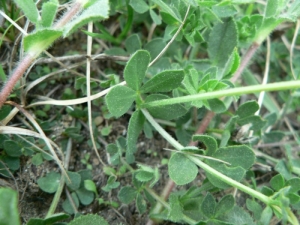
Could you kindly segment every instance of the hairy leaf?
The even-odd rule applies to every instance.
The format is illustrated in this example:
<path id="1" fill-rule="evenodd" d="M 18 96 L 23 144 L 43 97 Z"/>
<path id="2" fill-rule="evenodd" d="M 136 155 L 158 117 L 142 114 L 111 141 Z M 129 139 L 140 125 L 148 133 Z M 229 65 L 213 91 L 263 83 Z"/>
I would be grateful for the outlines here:
<path id="1" fill-rule="evenodd" d="M 136 146 L 138 138 L 139 135 L 143 128 L 145 118 L 144 117 L 141 111 L 138 110 L 133 113 L 130 119 L 128 127 L 127 141 L 126 158 L 126 159 L 128 163 L 132 163 L 134 160 L 133 154 L 136 152 Z"/>
<path id="2" fill-rule="evenodd" d="M 227 195 L 223 197 L 218 203 L 215 210 L 215 217 L 221 216 L 227 213 L 231 210 L 233 209 L 235 202 L 235 200 L 233 196 L 231 195 Z"/>
<path id="3" fill-rule="evenodd" d="M 96 225 L 109 225 L 109 223 L 102 217 L 98 215 L 88 214 L 89 215 L 84 215 L 77 217 L 69 223 L 67 224 L 70 225 L 87 225 L 91 224 Z"/>
<path id="4" fill-rule="evenodd" d="M 59 4 L 57 0 L 50 0 L 52 1 L 45 2 L 42 6 L 42 11 L 41 15 L 42 19 L 42 26 L 44 27 L 48 27 L 52 26 L 52 24 L 55 18 L 57 9 Z"/>
<path id="5" fill-rule="evenodd" d="M 118 194 L 118 197 L 120 201 L 126 204 L 128 204 L 132 202 L 136 196 L 137 195 L 137 191 L 133 188 L 129 186 L 124 186 L 126 187 L 122 187 Z"/>
<path id="6" fill-rule="evenodd" d="M 201 210 L 206 217 L 211 218 L 213 217 L 215 213 L 216 203 L 215 199 L 214 198 L 211 193 L 208 192 L 204 199 L 203 200 L 202 204 L 201 205 Z"/>
<path id="7" fill-rule="evenodd" d="M 126 113 L 129 109 L 136 98 L 136 92 L 132 90 L 132 89 L 125 86 L 117 86 L 113 88 L 112 88 L 106 96 L 106 102 L 109 110 L 112 115 L 116 117 L 119 117 Z"/>
<path id="8" fill-rule="evenodd" d="M 138 50 L 130 59 L 127 63 L 127 64 L 124 71 L 124 77 L 127 83 L 128 87 L 132 88 L 134 90 L 139 90 L 142 82 L 145 76 L 150 60 L 150 53 L 144 50 Z"/>
<path id="9" fill-rule="evenodd" d="M 187 110 L 183 105 L 179 104 L 172 104 L 174 105 L 169 105 L 154 107 L 148 108 L 148 110 L 153 117 L 161 119 L 170 120 L 175 119 L 182 116 L 186 113 L 187 113 Z M 148 102 L 165 99 L 169 99 L 169 97 L 165 95 L 157 94 L 153 94 L 148 96 L 147 97 L 145 100 L 146 104 Z"/>
<path id="10" fill-rule="evenodd" d="M 88 6 L 80 15 L 67 24 L 64 28 L 64 37 L 70 36 L 69 35 L 80 27 L 92 21 L 99 21 L 103 19 L 107 19 L 109 15 L 109 1 L 107 0 L 97 0 L 99 1 L 95 1 L 91 2 L 94 4 L 88 5 Z"/>
<path id="11" fill-rule="evenodd" d="M 168 165 L 168 169 L 170 178 L 178 185 L 183 185 L 189 183 L 195 179 L 197 175 L 198 171 L 198 169 L 196 165 L 182 153 L 175 153 L 170 159 Z"/>
<path id="12" fill-rule="evenodd" d="M 214 26 L 213 29 L 210 34 L 208 44 L 208 49 L 209 57 L 213 63 L 219 67 L 223 67 L 227 61 L 228 58 L 232 53 L 234 49 L 237 45 L 237 30 L 235 22 L 233 19 L 228 19 L 222 23 L 219 23 Z"/>
<path id="13" fill-rule="evenodd" d="M 194 140 L 192 141 L 199 141 L 200 144 L 204 144 L 206 148 L 205 149 L 205 155 L 210 156 L 214 154 L 217 149 L 217 144 L 216 140 L 212 137 L 207 135 L 194 135 L 192 139 Z"/>
<path id="14" fill-rule="evenodd" d="M 149 10 L 149 7 L 144 0 L 130 0 L 130 3 L 129 3 L 135 11 L 141 14 L 147 12 L 145 11 Z"/>
<path id="15" fill-rule="evenodd" d="M 39 18 L 39 14 L 36 6 L 33 0 L 14 0 L 19 8 L 23 11 L 25 15 L 31 22 L 35 24 L 37 23 Z"/>
<path id="16" fill-rule="evenodd" d="M 149 80 L 142 86 L 141 91 L 142 93 L 157 92 L 168 92 L 180 86 L 181 83 L 184 77 L 184 71 L 182 70 L 166 70 L 156 75 Z"/>

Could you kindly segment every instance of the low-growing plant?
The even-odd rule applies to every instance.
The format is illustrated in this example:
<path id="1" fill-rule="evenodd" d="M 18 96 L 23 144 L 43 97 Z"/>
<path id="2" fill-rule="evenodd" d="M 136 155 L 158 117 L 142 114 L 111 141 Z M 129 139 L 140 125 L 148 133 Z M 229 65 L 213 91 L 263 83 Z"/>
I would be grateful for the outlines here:
<path id="1" fill-rule="evenodd" d="M 67 198 L 62 204 L 63 210 L 69 214 L 76 214 L 79 205 L 88 205 L 96 199 L 100 205 L 118 207 L 117 197 L 121 204 L 135 203 L 136 211 L 140 214 L 148 213 L 148 225 L 162 220 L 190 224 L 242 224 L 270 224 L 274 218 L 283 223 L 298 224 L 300 197 L 299 160 L 289 143 L 283 143 L 284 159 L 278 159 L 258 150 L 262 145 L 269 145 L 280 142 L 288 135 L 292 135 L 296 144 L 300 142 L 298 135 L 289 121 L 285 122 L 290 131 L 282 130 L 282 122 L 286 114 L 297 109 L 300 85 L 299 76 L 299 66 L 292 61 L 300 56 L 292 51 L 296 45 L 299 28 L 300 1 L 278 0 L 269 0 L 265 2 L 248 1 L 162 0 L 110 0 L 110 8 L 107 0 L 79 0 L 71 3 L 71 9 L 55 23 L 59 3 L 55 0 L 43 3 L 40 12 L 32 0 L 21 1 L 14 0 L 27 19 L 35 26 L 35 30 L 23 38 L 25 56 L 7 80 L 0 94 L 0 120 L 4 121 L 0 129 L 1 151 L 0 174 L 8 177 L 20 168 L 20 157 L 32 157 L 32 164 L 39 165 L 45 160 L 54 159 L 60 167 L 62 173 L 52 171 L 37 181 L 40 188 L 47 193 L 56 193 L 46 219 L 34 219 L 46 224 L 54 216 L 56 221 L 64 219 L 66 214 L 53 214 L 65 184 Z M 88 28 L 81 31 L 88 35 L 86 77 L 78 77 L 60 93 L 62 101 L 46 98 L 29 101 L 27 92 L 46 78 L 31 75 L 31 79 L 36 79 L 30 84 L 19 84 L 19 90 L 14 91 L 10 99 L 21 99 L 21 105 L 6 100 L 18 81 L 39 55 L 61 36 L 66 37 L 88 22 Z M 138 161 L 138 144 L 141 133 L 147 138 L 153 140 L 159 134 L 168 144 L 164 150 L 171 152 L 167 162 L 169 179 L 160 197 L 155 191 L 156 183 L 163 181 L 160 166 Z M 95 184 L 90 170 L 72 172 L 67 170 L 72 142 L 79 144 L 85 142 L 87 146 L 94 148 L 107 180 L 100 188 Z M 69 106 L 65 111 L 72 119 L 72 124 L 60 132 L 60 147 L 49 141 L 45 134 L 49 125 L 48 105 Z M 92 38 L 107 42 L 104 58 L 116 60 L 116 67 L 124 67 L 123 74 L 108 67 L 103 78 L 91 80 L 90 62 L 100 56 L 92 56 Z M 114 127 L 108 123 L 100 130 L 92 123 L 101 111 L 105 120 L 127 119 L 130 114 L 127 130 L 112 143 L 107 143 L 105 138 L 114 134 Z M 18 111 L 22 112 L 38 132 L 31 131 L 28 138 L 16 136 L 25 134 L 26 128 L 15 129 L 6 125 Z M 114 33 L 98 20 L 109 17 L 120 22 L 118 32 Z M 257 166 L 276 171 L 264 182 L 257 180 L 260 174 L 253 170 Z M 92 215 L 73 219 L 69 224 L 79 224 L 84 220 L 105 224 L 102 218 Z M 278 28 L 292 40 L 290 45 L 286 44 L 286 37 L 281 36 L 288 48 L 276 41 L 275 34 Z M 91 169 L 93 164 L 89 164 L 91 153 L 86 153 L 80 162 Z M 99 155 L 100 144 L 105 145 L 105 159 Z M 254 70 L 265 74 L 261 80 L 256 78 Z M 86 127 L 90 133 L 88 140 L 81 132 Z M 123 177 L 131 175 L 131 183 L 124 184 Z M 149 33 L 147 39 L 142 31 L 136 31 L 143 26 Z M 26 111 L 33 108 L 38 122 Z M 54 150 L 66 149 L 65 154 L 60 151 L 61 162 Z M 252 60 L 256 62 L 254 68 L 245 68 Z M 296 28 L 290 31 L 285 28 L 297 22 Z M 172 192 L 175 185 L 184 187 Z M 96 21 L 94 32 L 91 21 Z M 47 105 L 43 111 L 38 105 Z M 244 198 L 239 200 L 238 190 Z M 159 155 L 150 153 L 149 158 Z M 88 103 L 77 107 L 70 106 Z M 40 143 L 35 138 L 43 139 Z M 289 60 L 290 66 L 284 64 Z M 78 72 L 69 70 L 79 76 Z M 105 198 L 107 192 L 110 199 Z"/>

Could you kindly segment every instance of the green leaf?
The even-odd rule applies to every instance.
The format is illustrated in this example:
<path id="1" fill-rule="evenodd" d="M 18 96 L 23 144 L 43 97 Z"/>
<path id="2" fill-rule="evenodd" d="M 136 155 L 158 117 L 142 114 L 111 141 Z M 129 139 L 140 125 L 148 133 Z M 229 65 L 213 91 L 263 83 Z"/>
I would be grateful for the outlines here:
<path id="1" fill-rule="evenodd" d="M 245 169 L 249 169 L 255 162 L 256 157 L 252 149 L 245 145 L 240 145 L 238 146 L 231 146 L 224 148 L 219 148 L 213 155 L 214 158 L 220 159 L 231 164 L 231 166 L 235 167 L 239 166 Z"/>
<path id="2" fill-rule="evenodd" d="M 127 83 L 128 87 L 132 88 L 134 90 L 139 90 L 142 82 L 145 76 L 150 60 L 150 53 L 144 50 L 138 50 L 130 59 L 127 63 L 127 64 L 124 71 L 124 77 Z"/>
<path id="3" fill-rule="evenodd" d="M 98 215 L 89 214 L 87 215 L 80 216 L 72 220 L 68 225 L 92 225 L 90 224 L 97 225 L 109 225 L 109 223 L 102 217 Z"/>
<path id="4" fill-rule="evenodd" d="M 290 188 L 289 192 L 294 193 L 299 191 L 300 189 L 300 178 L 296 177 L 297 178 L 292 178 L 287 181 L 287 186 L 290 186 Z"/>
<path id="5" fill-rule="evenodd" d="M 158 92 L 168 92 L 180 86 L 180 85 L 184 78 L 184 71 L 182 70 L 166 70 L 154 76 L 143 85 L 141 89 L 140 88 L 141 93 Z"/>
<path id="6" fill-rule="evenodd" d="M 219 23 L 214 26 L 209 36 L 208 47 L 208 49 L 209 57 L 213 63 L 219 67 L 223 67 L 227 61 L 229 56 L 231 55 L 234 49 L 237 45 L 237 30 L 235 22 L 233 19 L 226 19 L 223 23 Z"/>
<path id="7" fill-rule="evenodd" d="M 143 197 L 140 193 L 137 193 L 136 200 L 136 206 L 139 213 L 139 214 L 143 214 L 147 209 L 147 203 Z"/>
<path id="8" fill-rule="evenodd" d="M 135 11 L 141 14 L 144 13 L 149 10 L 149 7 L 144 0 L 130 0 L 130 3 L 129 3 L 132 7 L 134 10 Z"/>
<path id="9" fill-rule="evenodd" d="M 3 225 L 20 225 L 20 222 L 18 210 L 18 201 L 17 192 L 11 189 L 1 187 L 0 190 L 0 224 Z"/>
<path id="10" fill-rule="evenodd" d="M 150 54 L 152 60 L 155 59 L 162 50 L 166 45 L 165 41 L 161 38 L 157 38 L 153 39 L 144 46 L 144 49 L 148 51 Z"/>
<path id="11" fill-rule="evenodd" d="M 167 4 L 161 0 L 153 0 L 151 1 L 158 5 L 161 9 L 162 10 L 168 14 L 179 22 L 181 23 L 182 21 L 181 16 L 177 13 Z"/>
<path id="12" fill-rule="evenodd" d="M 252 213 L 253 211 L 254 219 L 257 220 L 261 217 L 261 214 L 263 210 L 260 204 L 253 199 L 247 199 L 246 201 L 247 209 L 251 211 Z"/>
<path id="13" fill-rule="evenodd" d="M 278 8 L 279 4 L 278 6 L 278 0 L 273 0 L 271 1 L 267 1 L 267 4 L 265 8 L 265 13 L 264 13 L 266 18 L 271 17 L 277 16 Z"/>
<path id="14" fill-rule="evenodd" d="M 152 9 L 150 9 L 150 15 L 153 21 L 156 25 L 161 25 L 162 22 L 160 16 L 156 14 L 156 12 Z"/>
<path id="15" fill-rule="evenodd" d="M 33 0 L 14 0 L 18 7 L 22 10 L 26 17 L 27 18 L 33 23 L 35 24 L 37 23 L 39 18 L 39 14 L 36 6 Z"/>
<path id="16" fill-rule="evenodd" d="M 66 185 L 73 190 L 75 190 L 79 188 L 81 182 L 81 178 L 80 174 L 75 172 L 67 171 L 67 173 L 70 179 L 70 181 L 66 180 Z"/>
<path id="17" fill-rule="evenodd" d="M 92 203 L 94 199 L 94 195 L 95 196 L 93 192 L 88 190 L 83 187 L 82 187 L 78 189 L 77 188 L 76 193 L 80 201 L 83 205 L 88 205 Z"/>
<path id="18" fill-rule="evenodd" d="M 221 78 L 228 79 L 236 72 L 240 65 L 240 59 L 241 61 L 237 48 L 234 48 L 234 50 L 228 59 L 222 72 Z"/>
<path id="19" fill-rule="evenodd" d="M 74 214 L 75 212 L 73 208 L 71 203 L 70 202 L 68 198 L 62 203 L 62 206 L 64 210 L 65 211 L 70 214 Z M 76 208 L 80 207 L 79 206 L 79 200 L 75 192 L 73 192 L 72 191 L 71 196 Z"/>
<path id="20" fill-rule="evenodd" d="M 107 19 L 109 16 L 109 1 L 107 0 L 100 0 L 96 1 L 87 8 L 78 16 L 70 22 L 64 27 L 64 37 L 66 37 L 76 30 L 80 27 L 92 21 L 98 21 L 98 22 L 103 19 Z"/>
<path id="21" fill-rule="evenodd" d="M 256 225 L 253 220 L 249 213 L 244 210 L 244 209 L 237 206 L 233 206 L 235 207 L 225 216 L 227 222 L 231 224 L 236 224 L 238 225 L 243 224 L 252 225 Z"/>
<path id="22" fill-rule="evenodd" d="M 143 128 L 144 121 L 145 119 L 141 111 L 139 110 L 133 113 L 130 119 L 128 127 L 127 142 L 126 155 L 126 159 L 128 163 L 132 163 L 134 159 L 133 160 L 133 155 L 136 151 L 136 145 L 138 138 L 139 135 Z"/>
<path id="23" fill-rule="evenodd" d="M 237 123 L 241 126 L 245 125 L 246 124 L 251 124 L 251 130 L 256 131 L 260 130 L 261 129 L 265 126 L 266 122 L 267 121 L 264 121 L 260 116 L 252 115 L 254 116 L 250 116 L 245 118 L 239 119 Z"/>
<path id="24" fill-rule="evenodd" d="M 147 182 L 151 180 L 151 178 L 152 180 L 154 176 L 153 172 L 143 171 L 138 171 L 136 174 L 136 179 L 137 179 L 142 182 Z"/>
<path id="25" fill-rule="evenodd" d="M 136 92 L 132 90 L 132 89 L 125 86 L 117 86 L 113 88 L 112 88 L 106 96 L 106 102 L 109 110 L 112 115 L 118 118 L 127 112 L 136 98 Z"/>
<path id="26" fill-rule="evenodd" d="M 121 202 L 127 204 L 131 203 L 133 201 L 137 194 L 137 191 L 133 188 L 129 186 L 124 186 L 126 187 L 122 187 L 118 194 L 118 197 Z"/>
<path id="27" fill-rule="evenodd" d="M 280 174 L 275 175 L 277 176 L 272 177 L 271 181 L 270 179 L 270 184 L 273 190 L 278 191 L 285 186 L 285 184 L 284 177 Z"/>
<path id="28" fill-rule="evenodd" d="M 127 51 L 131 54 L 132 54 L 140 49 L 141 49 L 141 41 L 138 35 L 136 34 L 132 34 L 132 35 L 128 37 L 125 41 L 125 47 Z"/>
<path id="29" fill-rule="evenodd" d="M 271 207 L 267 206 L 262 212 L 260 222 L 263 225 L 269 225 L 272 218 L 273 212 Z"/>
<path id="30" fill-rule="evenodd" d="M 56 15 L 56 13 L 59 3 L 57 0 L 51 0 L 49 1 L 44 3 L 43 2 L 41 15 L 42 19 L 42 26 L 45 27 L 51 27 Z"/>
<path id="31" fill-rule="evenodd" d="M 59 185 L 60 181 L 60 179 L 61 175 L 59 173 L 55 172 L 50 172 L 44 177 L 38 179 L 37 182 L 40 188 L 44 191 L 48 193 L 52 193 L 56 192 L 57 189 Z"/>
<path id="32" fill-rule="evenodd" d="M 255 101 L 250 101 L 246 102 L 241 105 L 240 105 L 235 114 L 239 116 L 241 118 L 242 118 L 254 115 L 255 112 L 259 110 L 259 106 L 257 102 Z"/>
<path id="33" fill-rule="evenodd" d="M 221 113 L 226 111 L 227 109 L 226 105 L 223 103 L 225 102 L 219 99 L 209 99 L 211 100 L 204 101 L 204 103 L 207 102 L 208 104 L 208 108 L 206 103 L 205 105 L 206 107 L 212 111 L 216 113 Z"/>
<path id="34" fill-rule="evenodd" d="M 237 12 L 237 10 L 233 7 L 235 6 L 229 5 L 214 5 L 213 7 L 212 5 L 212 10 L 214 13 L 216 15 L 221 18 L 234 16 Z"/>
<path id="35" fill-rule="evenodd" d="M 203 200 L 202 204 L 201 205 L 201 210 L 206 217 L 211 218 L 213 217 L 215 213 L 216 203 L 215 199 L 214 198 L 211 194 L 211 193 L 208 192 L 204 199 Z"/>
<path id="36" fill-rule="evenodd" d="M 170 178 L 178 185 L 183 185 L 191 182 L 196 178 L 198 171 L 198 169 L 196 165 L 182 153 L 175 153 L 171 158 L 168 163 L 168 169 Z"/>
<path id="37" fill-rule="evenodd" d="M 179 199 L 179 196 L 175 194 L 171 193 L 170 198 L 169 196 L 169 201 L 170 209 L 168 215 L 168 219 L 172 221 L 177 222 L 182 221 L 183 217 L 184 217 L 183 210 L 181 203 Z"/>
<path id="38" fill-rule="evenodd" d="M 205 149 L 205 155 L 210 156 L 212 156 L 215 152 L 217 149 L 217 144 L 216 140 L 212 137 L 207 135 L 193 135 L 192 141 L 197 141 L 204 144 L 206 148 Z"/>
<path id="39" fill-rule="evenodd" d="M 182 116 L 186 113 L 187 113 L 187 110 L 183 105 L 179 104 L 172 104 L 174 105 L 169 105 L 154 107 L 148 108 L 148 110 L 152 116 L 159 119 L 170 120 L 175 119 Z M 165 99 L 170 99 L 168 96 L 159 94 L 154 94 L 147 96 L 147 98 L 145 100 L 146 104 L 148 102 Z"/>
<path id="40" fill-rule="evenodd" d="M 4 149 L 7 154 L 8 155 L 12 157 L 18 157 L 22 155 L 22 146 L 21 146 L 16 142 L 12 140 L 6 140 L 3 145 L 4 147 Z"/>
<path id="41" fill-rule="evenodd" d="M 218 203 L 215 210 L 215 217 L 221 216 L 226 214 L 227 213 L 234 208 L 235 200 L 233 196 L 231 195 L 227 195 L 223 197 Z"/>
<path id="42" fill-rule="evenodd" d="M 9 114 L 11 110 L 11 106 L 7 105 L 3 105 L 1 109 L 0 110 L 0 121 L 6 118 Z"/>
<path id="43" fill-rule="evenodd" d="M 62 31 L 51 29 L 42 29 L 44 30 L 39 30 L 24 37 L 24 49 L 26 52 L 34 54 L 35 56 L 39 55 L 42 51 L 46 49 L 58 38 L 62 35 Z"/>

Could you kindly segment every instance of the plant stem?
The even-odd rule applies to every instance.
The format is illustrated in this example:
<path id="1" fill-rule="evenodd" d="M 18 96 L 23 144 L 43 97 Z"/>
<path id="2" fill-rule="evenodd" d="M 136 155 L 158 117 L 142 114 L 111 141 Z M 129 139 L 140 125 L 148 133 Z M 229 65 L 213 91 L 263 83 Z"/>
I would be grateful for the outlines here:
<path id="1" fill-rule="evenodd" d="M 22 61 L 14 71 L 9 77 L 6 83 L 0 93 L 0 109 L 8 97 L 11 91 L 14 87 L 18 81 L 22 76 L 25 72 L 27 68 L 31 65 L 35 58 L 28 54 L 28 55 L 25 56 Z"/>
<path id="2" fill-rule="evenodd" d="M 8 97 L 14 87 L 18 81 L 33 62 L 34 60 L 38 55 L 27 54 L 22 60 L 14 71 L 10 76 L 7 81 L 0 93 L 0 109 Z M 58 21 L 54 26 L 54 28 L 59 29 L 61 28 L 68 22 L 82 9 L 82 5 L 78 2 L 76 2 L 69 11 L 65 13 L 61 20 Z M 41 50 L 45 50 L 47 46 L 46 45 L 44 49 Z"/>
<path id="3" fill-rule="evenodd" d="M 281 209 L 272 204 L 273 202 L 272 198 L 269 197 L 257 191 L 242 184 L 223 174 L 206 164 L 196 157 L 186 154 L 186 158 L 187 157 L 197 165 L 208 173 L 212 174 L 220 180 L 231 186 L 232 186 L 246 193 L 268 205 L 275 208 L 279 213 L 283 213 Z M 154 119 L 148 112 L 147 110 L 143 109 L 142 110 L 142 111 L 144 115 L 151 124 L 165 139 L 169 141 L 172 146 L 179 150 L 184 147 L 183 146 L 170 136 Z M 294 224 L 293 216 L 294 216 L 292 213 L 292 217 L 290 214 L 288 220 Z"/>
<path id="4" fill-rule="evenodd" d="M 195 101 L 200 100 L 205 100 L 223 97 L 232 96 L 237 96 L 245 94 L 250 94 L 263 91 L 273 91 L 288 90 L 300 88 L 300 80 L 296 80 L 298 81 L 291 81 L 279 82 L 262 85 L 255 85 L 244 87 L 240 87 L 229 89 L 211 92 L 197 94 L 180 97 L 169 99 L 154 101 L 148 103 L 144 103 L 142 106 L 145 108 L 152 107 L 167 105 L 182 103 Z"/>
<path id="5" fill-rule="evenodd" d="M 233 83 L 237 81 L 237 80 L 241 75 L 244 70 L 245 69 L 260 45 L 258 43 L 254 42 L 249 48 L 244 56 L 238 69 L 235 73 L 231 80 Z"/>

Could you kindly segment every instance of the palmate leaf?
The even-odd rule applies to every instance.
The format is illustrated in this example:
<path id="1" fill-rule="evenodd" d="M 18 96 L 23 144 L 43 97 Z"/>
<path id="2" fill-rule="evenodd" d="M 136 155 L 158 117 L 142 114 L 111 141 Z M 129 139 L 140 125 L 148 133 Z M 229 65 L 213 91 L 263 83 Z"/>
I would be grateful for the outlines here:
<path id="1" fill-rule="evenodd" d="M 128 87 L 136 91 L 140 89 L 141 84 L 145 76 L 150 60 L 150 55 L 148 51 L 143 50 L 139 50 L 134 54 L 133 54 L 129 61 L 128 61 L 124 71 L 124 76 L 125 80 L 127 83 Z"/>
<path id="2" fill-rule="evenodd" d="M 125 86 L 117 86 L 113 88 L 112 88 L 108 94 L 106 96 L 106 102 L 109 110 L 112 115 L 116 117 L 119 117 L 126 113 L 129 109 L 136 98 L 136 92 L 132 90 L 132 89 Z"/>

